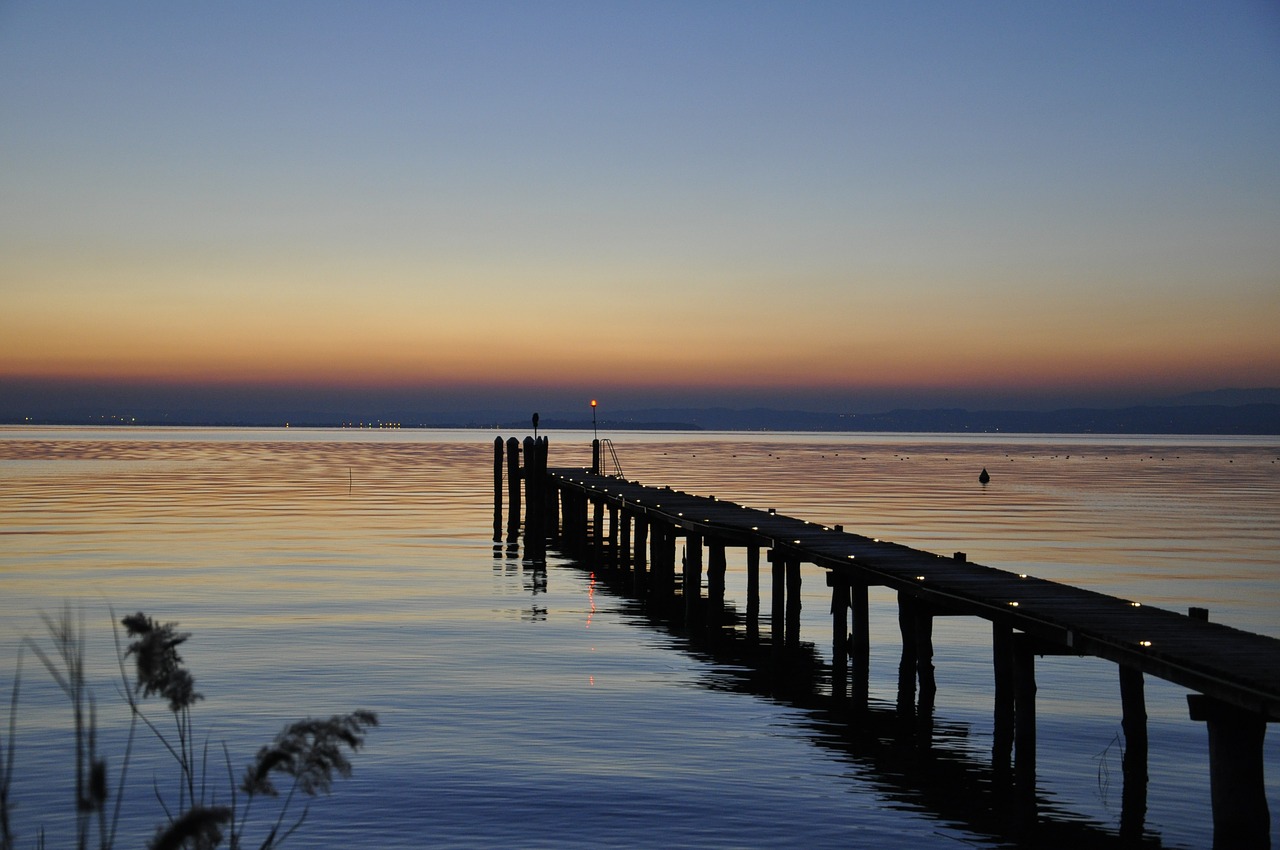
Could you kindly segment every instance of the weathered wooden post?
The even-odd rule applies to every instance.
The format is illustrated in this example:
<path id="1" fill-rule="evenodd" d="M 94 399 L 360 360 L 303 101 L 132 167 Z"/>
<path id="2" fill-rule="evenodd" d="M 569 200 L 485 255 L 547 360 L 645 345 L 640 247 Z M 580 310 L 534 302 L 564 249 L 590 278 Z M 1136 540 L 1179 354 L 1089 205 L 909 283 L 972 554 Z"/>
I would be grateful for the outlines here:
<path id="1" fill-rule="evenodd" d="M 1263 747 L 1266 729 L 1266 717 L 1199 694 L 1191 694 L 1187 697 L 1191 720 L 1206 722 L 1209 740 L 1210 789 L 1214 830 L 1213 850 L 1270 850 L 1270 819 L 1265 790 Z"/>
<path id="2" fill-rule="evenodd" d="M 1123 782 L 1120 833 L 1122 839 L 1136 844 L 1142 837 L 1147 805 L 1148 767 L 1148 738 L 1143 675 L 1140 670 L 1121 665 L 1118 668 L 1122 710 L 1122 726 L 1125 742 L 1122 764 Z"/>
<path id="3" fill-rule="evenodd" d="M 746 590 L 747 598 L 746 625 L 748 639 L 752 641 L 758 640 L 759 634 L 759 612 L 760 608 L 759 587 L 760 546 L 752 545 L 747 548 L 747 586 Z"/>
<path id="4" fill-rule="evenodd" d="M 521 493 L 520 444 L 516 437 L 510 437 L 507 442 L 507 459 L 509 504 L 508 511 L 507 544 L 515 544 L 518 538 L 521 510 Z"/>
<path id="5" fill-rule="evenodd" d="M 501 543 L 502 537 L 503 469 L 502 470 L 504 450 L 502 437 L 498 436 L 494 441 L 494 492 L 493 539 L 495 543 Z"/>
<path id="6" fill-rule="evenodd" d="M 601 474 L 601 460 L 600 443 L 599 439 L 593 439 L 592 444 L 592 465 L 591 470 L 593 474 L 597 475 Z"/>

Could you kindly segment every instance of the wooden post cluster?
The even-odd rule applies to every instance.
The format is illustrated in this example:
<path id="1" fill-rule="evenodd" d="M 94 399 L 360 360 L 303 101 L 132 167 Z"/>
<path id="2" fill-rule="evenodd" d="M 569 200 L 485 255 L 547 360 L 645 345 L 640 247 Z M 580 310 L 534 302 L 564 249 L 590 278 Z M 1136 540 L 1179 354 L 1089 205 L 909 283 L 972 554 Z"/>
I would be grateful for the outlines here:
<path id="1" fill-rule="evenodd" d="M 494 543 L 502 543 L 504 463 L 507 497 L 506 542 L 511 552 L 519 541 L 522 527 L 524 531 L 525 559 L 537 562 L 545 561 L 546 543 L 549 535 L 555 537 L 558 531 L 557 491 L 547 483 L 548 439 L 526 437 L 522 443 L 514 437 L 504 441 L 498 436 L 494 442 Z"/>

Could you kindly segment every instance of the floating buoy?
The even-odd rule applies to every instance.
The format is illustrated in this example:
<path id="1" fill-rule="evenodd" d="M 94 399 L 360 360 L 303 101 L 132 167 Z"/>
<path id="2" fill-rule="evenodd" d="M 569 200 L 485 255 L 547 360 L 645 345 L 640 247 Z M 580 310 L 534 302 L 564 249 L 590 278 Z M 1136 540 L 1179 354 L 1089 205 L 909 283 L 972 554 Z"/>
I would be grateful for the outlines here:
<path id="1" fill-rule="evenodd" d="M 985 485 L 990 481 L 990 476 L 987 470 L 983 468 L 978 478 L 979 482 Z"/>

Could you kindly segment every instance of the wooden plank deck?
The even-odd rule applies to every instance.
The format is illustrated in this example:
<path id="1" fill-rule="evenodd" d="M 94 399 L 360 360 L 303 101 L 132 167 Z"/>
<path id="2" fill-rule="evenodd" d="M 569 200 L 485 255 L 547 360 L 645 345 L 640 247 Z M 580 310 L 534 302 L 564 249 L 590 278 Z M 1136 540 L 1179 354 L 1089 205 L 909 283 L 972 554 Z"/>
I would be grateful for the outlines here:
<path id="1" fill-rule="evenodd" d="M 730 502 L 573 469 L 549 469 L 546 474 L 556 487 L 574 489 L 592 500 L 733 546 L 758 546 L 829 570 L 853 582 L 886 586 L 907 593 L 938 613 L 978 616 L 1043 639 L 1047 650 L 1105 658 L 1273 720 L 1280 719 L 1280 640 L 1081 588 L 946 557 Z"/>

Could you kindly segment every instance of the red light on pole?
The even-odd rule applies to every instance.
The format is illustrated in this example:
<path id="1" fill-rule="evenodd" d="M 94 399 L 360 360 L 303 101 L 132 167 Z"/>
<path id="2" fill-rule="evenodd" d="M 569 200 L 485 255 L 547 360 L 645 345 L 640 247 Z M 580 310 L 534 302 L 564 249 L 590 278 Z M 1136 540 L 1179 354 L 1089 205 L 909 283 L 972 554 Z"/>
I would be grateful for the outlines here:
<path id="1" fill-rule="evenodd" d="M 590 402 L 593 418 L 593 439 L 598 439 L 598 433 L 596 419 L 597 400 L 593 398 Z"/>

